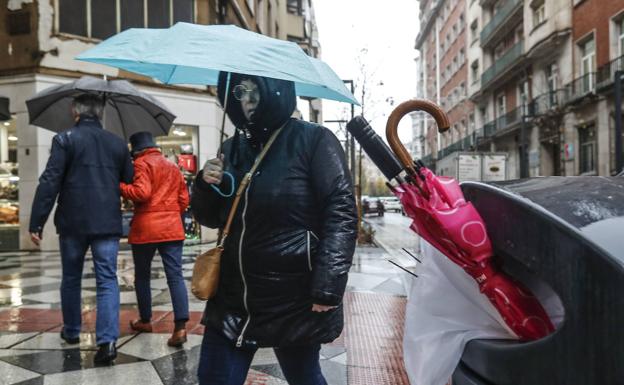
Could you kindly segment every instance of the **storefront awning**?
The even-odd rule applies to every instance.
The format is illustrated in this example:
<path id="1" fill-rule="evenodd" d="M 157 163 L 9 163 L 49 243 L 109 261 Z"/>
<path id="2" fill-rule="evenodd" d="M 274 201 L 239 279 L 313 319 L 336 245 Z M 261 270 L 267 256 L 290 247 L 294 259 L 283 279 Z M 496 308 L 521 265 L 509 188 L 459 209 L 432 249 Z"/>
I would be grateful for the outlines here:
<path id="1" fill-rule="evenodd" d="M 11 119 L 11 115 L 9 109 L 9 99 L 5 97 L 0 96 L 0 121 L 3 121 Z"/>

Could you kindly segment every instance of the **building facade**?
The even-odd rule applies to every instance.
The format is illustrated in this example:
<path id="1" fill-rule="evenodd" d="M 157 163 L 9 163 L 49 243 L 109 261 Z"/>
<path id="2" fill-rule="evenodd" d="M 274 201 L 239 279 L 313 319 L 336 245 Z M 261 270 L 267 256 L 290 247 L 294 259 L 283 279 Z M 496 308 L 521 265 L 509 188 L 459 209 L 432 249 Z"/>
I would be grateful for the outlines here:
<path id="1" fill-rule="evenodd" d="M 29 124 L 25 101 L 38 92 L 48 87 L 72 81 L 84 75 L 129 79 L 140 89 L 156 97 L 177 116 L 169 135 L 156 138 L 166 156 L 174 156 L 183 151 L 192 151 L 200 165 L 216 154 L 219 141 L 218 135 L 222 114 L 212 87 L 162 85 L 144 77 L 113 68 L 74 60 L 75 56 L 106 38 L 131 27 L 166 28 L 180 21 L 204 24 L 232 24 L 273 37 L 296 41 L 313 56 L 320 53 L 311 4 L 308 0 L 292 1 L 266 0 L 125 0 L 109 1 L 87 0 L 0 0 L 0 20 L 6 21 L 6 28 L 0 29 L 0 95 L 9 101 L 9 119 L 0 124 L 0 225 L 0 249 L 33 249 L 28 232 L 31 206 L 39 176 L 45 167 L 54 133 Z M 50 218 L 44 230 L 42 250 L 58 250 L 56 231 Z M 201 239 L 205 241 L 215 239 L 215 231 L 201 229 Z M 313 115 L 320 118 L 320 107 Z"/>
<path id="2" fill-rule="evenodd" d="M 467 36 L 465 50 L 467 54 L 468 82 L 467 96 L 474 105 L 468 117 L 468 129 L 456 139 L 452 135 L 450 144 L 442 138 L 439 142 L 439 154 L 432 150 L 436 145 L 426 146 L 425 159 L 436 160 L 456 151 L 498 152 L 507 154 L 507 179 L 546 175 L 611 175 L 615 173 L 615 124 L 614 81 L 615 71 L 623 69 L 621 57 L 624 52 L 624 0 L 531 0 L 460 0 L 466 10 Z M 434 47 L 427 46 L 420 34 L 415 46 L 422 52 L 445 48 L 444 43 Z M 423 13 L 421 35 L 433 13 Z M 434 76 L 423 67 L 421 77 L 425 83 Z M 422 93 L 435 101 L 428 85 L 421 85 Z M 452 0 L 438 0 L 437 7 L 443 9 Z M 449 114 L 452 125 L 462 123 L 453 114 Z M 430 140 L 436 140 L 435 135 L 429 134 Z"/>
<path id="3" fill-rule="evenodd" d="M 473 113 L 474 105 L 467 97 L 469 73 L 467 50 L 468 45 L 467 18 L 468 9 L 464 0 L 425 0 L 420 3 L 421 29 L 416 41 L 416 48 L 420 53 L 419 73 L 417 79 L 419 96 L 436 102 L 446 111 L 451 122 L 451 129 L 440 135 L 434 121 L 424 114 L 417 114 L 415 118 L 421 120 L 419 134 L 424 137 L 424 162 L 429 163 L 432 159 L 443 157 L 446 148 L 470 134 L 470 118 Z"/>

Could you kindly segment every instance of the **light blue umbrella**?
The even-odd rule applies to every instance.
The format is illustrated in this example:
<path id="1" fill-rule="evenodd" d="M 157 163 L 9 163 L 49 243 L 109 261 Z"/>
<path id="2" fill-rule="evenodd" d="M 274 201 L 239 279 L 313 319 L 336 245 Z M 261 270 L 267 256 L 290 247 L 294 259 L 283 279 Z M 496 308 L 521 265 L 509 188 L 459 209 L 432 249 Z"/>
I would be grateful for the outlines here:
<path id="1" fill-rule="evenodd" d="M 78 55 L 75 59 L 107 65 L 155 78 L 166 84 L 186 84 L 217 85 L 220 71 L 254 75 L 294 81 L 298 96 L 323 98 L 355 104 L 359 104 L 332 69 L 320 60 L 310 57 L 295 43 L 272 38 L 231 25 L 201 25 L 185 23 L 178 23 L 168 29 L 129 29 L 102 42 L 95 47 Z"/>

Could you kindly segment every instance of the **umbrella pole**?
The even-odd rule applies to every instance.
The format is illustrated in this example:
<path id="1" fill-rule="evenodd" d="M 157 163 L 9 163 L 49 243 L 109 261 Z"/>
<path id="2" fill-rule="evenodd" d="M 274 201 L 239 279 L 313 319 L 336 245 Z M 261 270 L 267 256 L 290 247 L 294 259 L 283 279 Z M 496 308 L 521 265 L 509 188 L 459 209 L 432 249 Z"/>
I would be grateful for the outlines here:
<path id="1" fill-rule="evenodd" d="M 231 77 L 231 72 L 228 72 L 227 76 L 225 93 L 224 98 L 223 114 L 221 127 L 220 134 L 220 143 L 218 152 L 218 156 L 220 156 L 222 152 L 222 147 L 224 139 L 225 134 L 224 131 L 224 127 L 225 121 L 228 102 L 229 96 L 230 81 Z"/>

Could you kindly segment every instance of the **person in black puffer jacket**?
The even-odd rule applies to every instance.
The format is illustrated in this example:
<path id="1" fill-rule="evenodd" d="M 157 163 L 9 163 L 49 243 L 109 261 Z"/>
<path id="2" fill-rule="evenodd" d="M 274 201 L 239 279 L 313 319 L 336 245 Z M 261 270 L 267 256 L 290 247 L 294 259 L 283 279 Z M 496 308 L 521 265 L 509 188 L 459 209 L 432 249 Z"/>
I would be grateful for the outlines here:
<path id="1" fill-rule="evenodd" d="M 204 226 L 220 229 L 224 226 L 234 197 L 225 198 L 214 190 L 213 186 L 226 193 L 238 185 L 272 133 L 283 127 L 252 179 L 240 202 L 222 255 L 220 279 L 216 296 L 207 303 L 202 323 L 206 326 L 198 372 L 200 384 L 242 385 L 257 347 L 273 347 L 289 384 L 309 385 L 327 384 L 320 371 L 319 358 L 320 344 L 331 342 L 339 336 L 343 328 L 343 311 L 342 302 L 357 237 L 357 216 L 352 184 L 341 145 L 331 131 L 319 125 L 291 118 L 296 102 L 294 82 L 231 73 L 227 114 L 237 129 L 236 134 L 223 144 L 223 156 L 208 161 L 197 177 L 190 204 L 196 219 Z M 227 73 L 221 73 L 218 88 L 219 100 L 224 104 Z M 235 186 L 231 185 L 231 178 L 223 178 L 223 170 L 233 175 Z"/>

